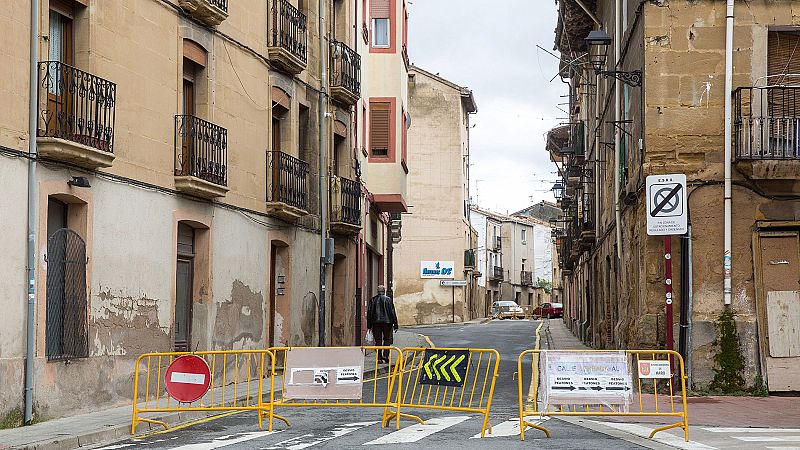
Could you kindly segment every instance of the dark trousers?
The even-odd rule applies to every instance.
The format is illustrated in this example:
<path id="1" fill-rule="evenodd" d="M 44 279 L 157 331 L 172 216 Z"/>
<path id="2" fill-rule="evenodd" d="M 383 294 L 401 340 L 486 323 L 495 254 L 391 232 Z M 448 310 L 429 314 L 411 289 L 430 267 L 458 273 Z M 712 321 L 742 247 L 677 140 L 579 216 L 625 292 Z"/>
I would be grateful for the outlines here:
<path id="1" fill-rule="evenodd" d="M 393 343 L 393 329 L 392 324 L 384 323 L 374 323 L 372 329 L 376 347 L 377 346 L 391 346 Z M 380 350 L 378 353 L 379 358 L 388 359 L 390 352 L 389 350 Z"/>

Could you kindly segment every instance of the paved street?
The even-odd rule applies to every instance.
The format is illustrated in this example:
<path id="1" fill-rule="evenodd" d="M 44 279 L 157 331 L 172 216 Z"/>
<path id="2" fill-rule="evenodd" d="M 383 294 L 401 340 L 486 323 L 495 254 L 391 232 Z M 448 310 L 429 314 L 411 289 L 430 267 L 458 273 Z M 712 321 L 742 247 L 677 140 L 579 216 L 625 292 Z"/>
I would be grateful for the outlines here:
<path id="1" fill-rule="evenodd" d="M 382 429 L 379 422 L 381 411 L 372 409 L 335 409 L 285 408 L 279 411 L 292 421 L 292 428 L 276 421 L 276 430 L 271 433 L 257 428 L 255 415 L 251 413 L 233 414 L 169 432 L 154 434 L 105 447 L 109 450 L 123 448 L 206 450 L 224 447 L 229 449 L 301 449 L 310 447 L 323 448 L 352 448 L 364 445 L 374 445 L 389 449 L 418 448 L 422 446 L 437 448 L 523 448 L 594 449 L 607 448 L 624 449 L 641 447 L 580 426 L 555 419 L 547 421 L 547 426 L 553 433 L 553 439 L 547 439 L 537 430 L 528 430 L 525 443 L 519 441 L 516 382 L 513 378 L 519 352 L 533 346 L 536 321 L 506 321 L 483 324 L 455 325 L 436 327 L 420 327 L 414 331 L 427 335 L 438 347 L 486 347 L 488 342 L 501 353 L 501 362 L 490 419 L 494 427 L 494 433 L 481 440 L 479 436 L 481 420 L 478 416 L 456 412 L 413 411 L 421 415 L 426 421 L 425 425 L 418 425 L 410 421 L 403 421 L 399 432 L 392 428 Z"/>

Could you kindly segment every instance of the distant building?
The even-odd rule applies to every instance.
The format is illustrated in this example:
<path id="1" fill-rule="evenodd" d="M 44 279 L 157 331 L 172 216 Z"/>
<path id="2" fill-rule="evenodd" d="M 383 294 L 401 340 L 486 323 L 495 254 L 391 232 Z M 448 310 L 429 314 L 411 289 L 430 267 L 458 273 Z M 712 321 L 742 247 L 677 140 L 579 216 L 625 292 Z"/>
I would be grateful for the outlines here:
<path id="1" fill-rule="evenodd" d="M 465 321 L 482 314 L 483 308 L 473 302 L 475 283 L 473 277 L 474 264 L 466 256 L 476 245 L 476 235 L 469 222 L 467 202 L 468 196 L 468 149 L 469 116 L 478 111 L 471 91 L 417 67 L 410 66 L 408 80 L 408 111 L 412 125 L 408 131 L 407 159 L 409 168 L 408 181 L 408 197 L 411 213 L 403 216 L 403 237 L 394 250 L 394 300 L 400 325 Z M 441 281 L 464 280 L 466 286 L 442 286 Z"/>
<path id="2" fill-rule="evenodd" d="M 561 208 L 556 204 L 544 200 L 512 214 L 512 216 L 520 216 L 531 217 L 547 223 L 551 220 L 557 219 L 561 216 L 562 212 Z"/>

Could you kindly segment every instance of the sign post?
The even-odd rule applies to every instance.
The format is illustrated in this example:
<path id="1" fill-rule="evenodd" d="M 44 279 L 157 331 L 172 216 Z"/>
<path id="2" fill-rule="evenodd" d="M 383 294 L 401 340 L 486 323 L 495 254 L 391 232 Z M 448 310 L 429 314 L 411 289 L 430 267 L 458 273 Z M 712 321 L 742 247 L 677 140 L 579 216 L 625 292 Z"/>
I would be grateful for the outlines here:
<path id="1" fill-rule="evenodd" d="M 673 298 L 672 247 L 671 239 L 672 235 L 679 235 L 687 233 L 688 225 L 688 213 L 686 178 L 685 174 L 649 175 L 646 180 L 647 206 L 647 234 L 653 236 L 663 236 L 664 245 L 665 273 L 665 337 L 667 350 L 673 350 Z M 672 364 L 672 356 L 669 363 Z"/>

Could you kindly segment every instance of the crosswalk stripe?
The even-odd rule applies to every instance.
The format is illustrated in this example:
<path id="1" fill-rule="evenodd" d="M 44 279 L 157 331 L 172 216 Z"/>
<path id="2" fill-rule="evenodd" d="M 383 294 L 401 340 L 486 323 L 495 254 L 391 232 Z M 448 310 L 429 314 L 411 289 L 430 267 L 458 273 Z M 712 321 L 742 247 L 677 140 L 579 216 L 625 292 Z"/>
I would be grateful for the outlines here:
<path id="1" fill-rule="evenodd" d="M 409 426 L 364 444 L 362 445 L 374 445 L 389 444 L 412 443 L 434 434 L 469 419 L 469 416 L 456 416 L 452 417 L 435 418 L 427 420 L 425 424 L 417 424 Z"/>
<path id="2" fill-rule="evenodd" d="M 518 436 L 520 432 L 519 418 L 511 419 L 492 427 L 492 432 L 489 434 L 488 429 L 484 437 L 499 437 Z M 539 419 L 538 416 L 530 416 L 525 418 L 527 421 L 538 425 L 548 419 L 547 418 Z M 469 438 L 472 439 L 481 439 L 481 434 L 479 433 Z"/>
<path id="3" fill-rule="evenodd" d="M 171 450 L 211 450 L 235 444 L 252 440 L 282 432 L 280 431 L 272 431 L 244 433 L 235 438 L 238 434 L 229 435 L 218 437 L 209 442 L 191 444 L 175 447 Z"/>
<path id="4" fill-rule="evenodd" d="M 701 427 L 701 429 L 707 431 L 715 433 L 800 433 L 800 429 L 796 428 L 741 428 L 719 427 Z"/>
<path id="5" fill-rule="evenodd" d="M 283 441 L 265 448 L 271 450 L 275 449 L 300 450 L 340 437 L 361 429 L 379 423 L 376 421 L 370 422 L 358 422 L 339 426 L 330 431 L 328 436 L 317 436 L 313 434 L 307 434 Z"/>
<path id="6" fill-rule="evenodd" d="M 800 436 L 735 436 L 731 436 L 735 439 L 747 442 L 800 442 Z"/>
<path id="7" fill-rule="evenodd" d="M 671 446 L 686 450 L 712 450 L 717 448 L 694 441 L 685 442 L 684 439 L 668 433 L 659 433 L 654 436 L 652 440 Z M 594 423 L 623 431 L 642 437 L 648 437 L 653 428 L 629 423 L 621 423 L 594 421 Z"/>

